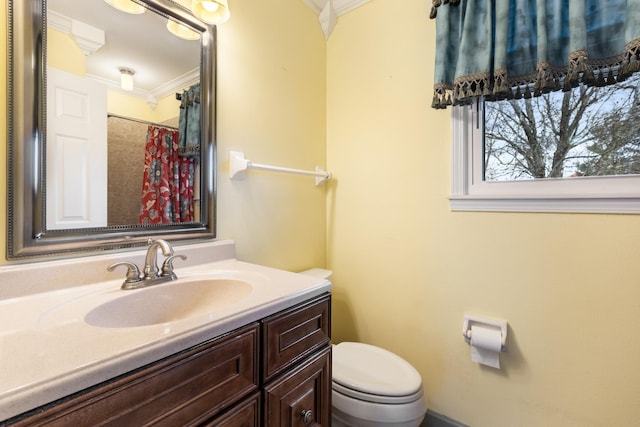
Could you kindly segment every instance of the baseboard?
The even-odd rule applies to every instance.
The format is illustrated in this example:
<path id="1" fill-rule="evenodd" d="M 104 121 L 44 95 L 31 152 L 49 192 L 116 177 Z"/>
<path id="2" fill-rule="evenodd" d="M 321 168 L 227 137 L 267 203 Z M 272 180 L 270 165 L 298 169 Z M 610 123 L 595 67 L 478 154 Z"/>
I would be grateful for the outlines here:
<path id="1" fill-rule="evenodd" d="M 445 416 L 428 410 L 425 419 L 421 425 L 421 427 L 470 427 L 461 423 L 460 423 Z"/>

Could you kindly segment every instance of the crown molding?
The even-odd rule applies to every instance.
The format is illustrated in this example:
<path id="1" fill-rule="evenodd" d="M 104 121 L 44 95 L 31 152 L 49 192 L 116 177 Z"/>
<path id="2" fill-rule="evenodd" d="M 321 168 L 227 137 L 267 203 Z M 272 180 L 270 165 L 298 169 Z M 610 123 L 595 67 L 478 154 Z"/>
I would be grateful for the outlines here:
<path id="1" fill-rule="evenodd" d="M 90 55 L 105 45 L 105 32 L 98 28 L 89 25 L 83 22 L 75 20 L 53 11 L 48 11 L 47 16 L 47 25 L 57 30 L 72 36 L 79 47 L 85 55 Z"/>
<path id="2" fill-rule="evenodd" d="M 348 12 L 369 2 L 371 0 L 332 0 L 333 7 L 337 15 L 339 16 Z M 320 14 L 327 4 L 329 0 L 303 0 L 315 13 Z"/>
<path id="3" fill-rule="evenodd" d="M 371 0 L 303 0 L 319 17 L 319 22 L 324 33 L 327 40 L 337 24 L 339 16 L 348 12 L 370 1 Z"/>
<path id="4" fill-rule="evenodd" d="M 158 100 L 167 96 L 173 93 L 179 93 L 194 84 L 200 81 L 200 70 L 197 68 L 187 73 L 152 90 L 147 90 L 136 88 L 132 91 L 123 91 L 120 85 L 120 82 L 104 78 L 96 75 L 88 74 L 85 76 L 105 85 L 109 89 L 120 92 L 146 100 L 146 101 L 153 110 L 157 106 Z"/>

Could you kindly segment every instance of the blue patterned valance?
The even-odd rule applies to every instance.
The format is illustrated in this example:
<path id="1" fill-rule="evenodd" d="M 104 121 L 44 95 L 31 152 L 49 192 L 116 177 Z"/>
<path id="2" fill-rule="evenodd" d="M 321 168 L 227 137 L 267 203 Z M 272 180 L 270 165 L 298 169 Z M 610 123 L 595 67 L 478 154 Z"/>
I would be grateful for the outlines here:
<path id="1" fill-rule="evenodd" d="M 179 152 L 181 156 L 188 157 L 194 156 L 198 157 L 200 153 L 201 127 L 200 84 L 198 83 L 193 85 L 183 92 L 180 98 L 181 102 L 179 120 Z"/>
<path id="2" fill-rule="evenodd" d="M 603 86 L 623 80 L 640 70 L 640 0 L 434 0 L 430 18 L 436 19 L 436 57 L 433 108 L 445 108 L 449 105 L 469 104 L 477 95 L 490 99 L 504 99 L 536 96 L 554 90 L 568 90 L 580 84 Z"/>

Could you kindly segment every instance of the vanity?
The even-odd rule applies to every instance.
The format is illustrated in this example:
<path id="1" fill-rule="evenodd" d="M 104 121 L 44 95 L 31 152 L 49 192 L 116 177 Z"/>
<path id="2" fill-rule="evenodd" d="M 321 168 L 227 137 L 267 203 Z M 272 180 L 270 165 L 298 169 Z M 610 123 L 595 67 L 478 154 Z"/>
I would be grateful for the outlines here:
<path id="1" fill-rule="evenodd" d="M 0 323 L 16 325 L 1 337 L 0 403 L 0 425 L 31 426 L 157 425 L 274 426 L 330 425 L 331 392 L 330 281 L 238 261 L 233 256 L 233 241 L 176 246 L 176 252 L 188 257 L 175 271 L 179 277 L 176 281 L 136 290 L 121 290 L 122 273 L 108 273 L 110 280 L 49 291 L 0 300 Z M 81 260 L 52 261 L 26 268 L 18 266 L 0 268 L 0 278 L 21 281 L 28 275 L 36 279 L 41 275 L 51 278 L 75 261 L 84 272 L 99 271 L 100 267 L 126 259 L 139 262 L 144 254 L 138 252 L 106 255 Z M 191 292 L 204 302 L 202 307 L 190 300 Z M 207 287 L 223 290 L 209 299 Z M 131 304 L 139 304 L 139 312 L 132 312 Z M 181 298 L 176 296 L 181 289 L 187 295 Z"/>

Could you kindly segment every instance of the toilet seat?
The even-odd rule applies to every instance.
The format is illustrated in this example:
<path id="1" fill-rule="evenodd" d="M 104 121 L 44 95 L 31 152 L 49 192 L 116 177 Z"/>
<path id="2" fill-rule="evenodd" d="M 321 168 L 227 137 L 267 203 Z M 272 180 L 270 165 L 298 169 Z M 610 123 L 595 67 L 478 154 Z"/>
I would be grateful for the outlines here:
<path id="1" fill-rule="evenodd" d="M 341 393 L 362 400 L 379 403 L 404 403 L 416 400 L 422 393 L 422 379 L 417 370 L 405 360 L 393 353 L 381 348 L 371 345 L 353 342 L 344 342 L 333 346 L 332 355 L 332 376 L 334 388 Z"/>
<path id="2" fill-rule="evenodd" d="M 413 402 L 419 399 L 423 396 L 423 390 L 421 389 L 412 394 L 403 396 L 389 396 L 366 393 L 346 387 L 334 381 L 332 384 L 332 389 L 336 392 L 350 398 L 365 402 L 387 404 L 395 405 L 409 403 Z"/>

